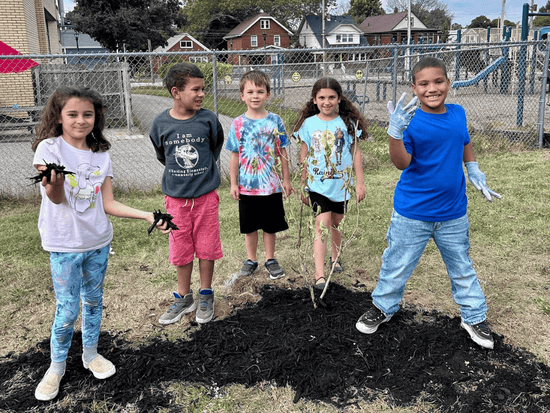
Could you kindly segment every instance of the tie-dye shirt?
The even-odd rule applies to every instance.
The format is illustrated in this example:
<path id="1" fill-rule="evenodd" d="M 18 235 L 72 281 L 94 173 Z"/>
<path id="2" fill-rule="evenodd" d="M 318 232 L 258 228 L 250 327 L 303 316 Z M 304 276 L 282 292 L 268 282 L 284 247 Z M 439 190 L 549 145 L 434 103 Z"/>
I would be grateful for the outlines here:
<path id="1" fill-rule="evenodd" d="M 279 115 L 269 112 L 267 116 L 261 119 L 250 119 L 243 114 L 233 120 L 227 139 L 226 149 L 232 152 L 239 152 L 239 193 L 246 195 L 268 195 L 282 191 L 279 177 L 275 170 L 280 164 L 279 157 L 281 149 L 287 147 L 290 142 L 282 120 Z"/>

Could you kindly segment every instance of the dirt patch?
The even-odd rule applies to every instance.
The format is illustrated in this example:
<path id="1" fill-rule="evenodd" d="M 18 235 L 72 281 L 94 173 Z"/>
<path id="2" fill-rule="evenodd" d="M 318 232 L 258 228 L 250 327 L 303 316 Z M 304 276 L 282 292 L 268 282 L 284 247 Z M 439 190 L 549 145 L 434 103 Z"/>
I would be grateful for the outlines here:
<path id="1" fill-rule="evenodd" d="M 355 322 L 371 302 L 370 293 L 359 289 L 353 291 L 332 283 L 323 304 L 314 309 L 308 289 L 281 289 L 268 284 L 259 291 L 262 300 L 251 304 L 246 300 L 226 318 L 218 319 L 199 328 L 191 322 L 188 339 L 171 341 L 158 337 L 137 348 L 118 334 L 101 333 L 99 351 L 116 364 L 118 374 L 105 381 L 97 381 L 82 366 L 80 358 L 81 335 L 76 331 L 67 363 L 67 371 L 57 400 L 46 404 L 33 399 L 34 390 L 49 365 L 49 343 L 46 339 L 22 354 L 5 356 L 0 364 L 0 411 L 68 412 L 100 400 L 113 411 L 125 411 L 125 406 L 132 405 L 139 411 L 155 411 L 162 407 L 174 409 L 174 397 L 165 389 L 173 382 L 199 383 L 215 389 L 232 384 L 255 386 L 266 381 L 281 386 L 290 385 L 296 392 L 296 401 L 301 398 L 324 401 L 342 409 L 356 402 L 382 397 L 395 406 L 415 405 L 418 401 L 427 402 L 443 412 L 550 412 L 550 368 L 525 351 L 505 344 L 502 336 L 495 335 L 495 350 L 485 350 L 473 343 L 459 325 L 461 320 L 407 305 L 373 335 L 360 334 L 355 328 Z M 72 405 L 68 406 L 67 395 Z"/>

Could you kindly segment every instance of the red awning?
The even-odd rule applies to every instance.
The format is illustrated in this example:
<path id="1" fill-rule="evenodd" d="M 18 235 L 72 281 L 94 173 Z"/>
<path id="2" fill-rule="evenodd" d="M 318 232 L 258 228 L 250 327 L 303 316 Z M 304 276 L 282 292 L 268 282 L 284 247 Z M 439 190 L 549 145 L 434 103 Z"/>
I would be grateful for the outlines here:
<path id="1" fill-rule="evenodd" d="M 0 73 L 19 73 L 27 70 L 38 65 L 39 64 L 31 59 L 10 59 L 0 58 Z M 15 55 L 19 55 L 22 54 L 8 45 L 0 41 L 0 56 Z"/>

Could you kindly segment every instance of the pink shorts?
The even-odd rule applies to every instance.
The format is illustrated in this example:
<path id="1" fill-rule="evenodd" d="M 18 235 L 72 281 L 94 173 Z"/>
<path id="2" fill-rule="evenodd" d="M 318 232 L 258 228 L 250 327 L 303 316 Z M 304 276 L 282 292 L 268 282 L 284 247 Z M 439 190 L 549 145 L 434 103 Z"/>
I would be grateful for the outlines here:
<path id="1" fill-rule="evenodd" d="M 216 260 L 223 257 L 219 226 L 219 198 L 217 189 L 200 197 L 192 199 L 176 198 L 165 196 L 165 204 L 167 212 L 173 217 L 173 222 L 178 226 L 179 230 L 173 231 L 169 237 L 169 261 L 176 266 L 183 266 L 193 261 L 194 257 L 207 260 Z"/>

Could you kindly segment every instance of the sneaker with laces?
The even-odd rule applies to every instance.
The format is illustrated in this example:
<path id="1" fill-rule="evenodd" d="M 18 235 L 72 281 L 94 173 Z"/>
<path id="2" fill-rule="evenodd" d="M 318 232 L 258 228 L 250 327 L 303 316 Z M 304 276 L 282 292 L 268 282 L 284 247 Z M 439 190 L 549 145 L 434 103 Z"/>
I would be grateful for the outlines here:
<path id="1" fill-rule="evenodd" d="M 184 314 L 188 314 L 196 309 L 196 304 L 193 298 L 193 293 L 191 289 L 190 292 L 183 297 L 181 297 L 178 293 L 174 291 L 173 293 L 175 300 L 171 307 L 159 318 L 159 324 L 170 324 L 178 322 Z"/>
<path id="2" fill-rule="evenodd" d="M 279 279 L 285 276 L 286 275 L 284 271 L 280 266 L 277 260 L 275 259 L 271 259 L 264 263 L 265 268 L 266 268 L 270 275 L 270 279 L 274 280 Z"/>
<path id="3" fill-rule="evenodd" d="M 464 321 L 461 321 L 461 327 L 466 330 L 469 334 L 471 339 L 476 343 L 484 348 L 493 349 L 494 343 L 491 330 L 487 323 L 483 322 L 473 325 L 466 324 Z"/>
<path id="4" fill-rule="evenodd" d="M 246 262 L 245 260 L 241 269 L 238 274 L 238 276 L 250 276 L 254 274 L 258 269 L 258 262 L 253 261 L 247 258 Z"/>
<path id="5" fill-rule="evenodd" d="M 199 303 L 196 315 L 196 321 L 201 324 L 211 321 L 214 315 L 214 294 L 213 290 L 203 289 L 199 290 L 198 297 L 198 301 Z"/>
<path id="6" fill-rule="evenodd" d="M 374 333 L 378 329 L 379 325 L 390 320 L 392 316 L 387 316 L 379 309 L 374 305 L 360 317 L 356 324 L 356 328 L 361 332 L 365 334 L 370 334 Z"/>
<path id="7" fill-rule="evenodd" d="M 99 355 L 89 363 L 86 362 L 82 356 L 82 359 L 84 368 L 90 370 L 97 379 L 105 379 L 112 376 L 116 373 L 116 369 L 113 363 L 103 357 L 103 356 Z"/>
<path id="8" fill-rule="evenodd" d="M 59 391 L 60 383 L 63 375 L 59 375 L 52 372 L 49 368 L 37 387 L 35 391 L 35 399 L 43 401 L 48 401 L 54 399 L 57 395 Z"/>

